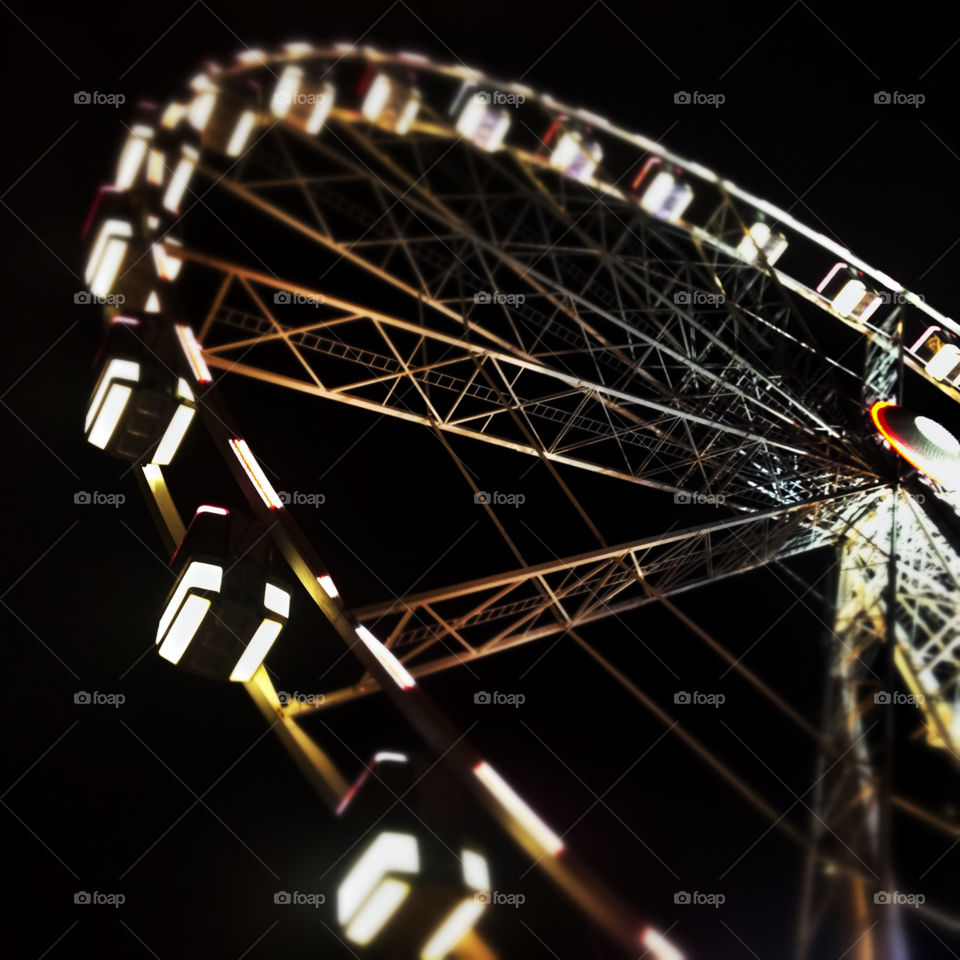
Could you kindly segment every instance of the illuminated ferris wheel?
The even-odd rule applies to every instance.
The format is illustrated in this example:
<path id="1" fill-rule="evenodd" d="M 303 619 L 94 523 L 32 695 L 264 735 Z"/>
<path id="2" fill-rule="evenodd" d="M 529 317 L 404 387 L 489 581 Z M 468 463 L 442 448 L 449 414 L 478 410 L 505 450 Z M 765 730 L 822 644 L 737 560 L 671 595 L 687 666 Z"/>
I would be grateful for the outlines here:
<path id="1" fill-rule="evenodd" d="M 784 823 L 739 776 L 685 732 L 683 737 L 751 806 L 798 842 L 807 855 L 796 957 L 815 956 L 819 926 L 835 905 L 854 926 L 859 960 L 890 956 L 896 912 L 879 909 L 874 894 L 891 883 L 890 817 L 912 816 L 948 833 L 957 829 L 893 791 L 873 717 L 889 707 L 882 678 L 889 663 L 910 691 L 929 748 L 960 756 L 960 445 L 947 428 L 901 403 L 905 382 L 922 381 L 960 402 L 960 324 L 787 213 L 602 117 L 461 66 L 439 66 L 418 55 L 295 44 L 278 53 L 246 52 L 231 66 L 210 66 L 167 106 L 143 105 L 121 153 L 114 185 L 100 191 L 88 224 L 87 285 L 106 304 L 107 340 L 84 426 L 90 443 L 132 462 L 169 545 L 176 582 L 158 619 L 158 655 L 194 673 L 243 683 L 323 797 L 343 817 L 375 801 L 378 785 L 413 783 L 414 764 L 402 754 L 378 753 L 353 787 L 298 723 L 306 715 L 382 690 L 444 761 L 443 768 L 625 950 L 676 960 L 681 949 L 587 873 L 560 838 L 436 708 L 417 680 L 546 637 L 568 636 L 665 725 L 670 717 L 580 632 L 589 624 L 653 603 L 669 609 L 817 744 L 824 770 L 809 835 Z M 294 520 L 296 505 L 271 482 L 217 389 L 227 372 L 427 429 L 452 458 L 517 562 L 472 580 L 379 603 L 340 595 L 336 578 Z M 675 594 L 827 546 L 840 556 L 826 708 L 816 727 L 671 602 Z M 336 916 L 350 945 L 398 957 L 472 956 L 491 880 L 486 857 L 464 841 L 446 861 L 413 826 L 372 832 L 339 884 Z M 495 446 L 544 465 L 595 541 L 588 551 L 530 564 L 499 517 L 504 505 L 477 484 L 450 442 L 457 437 Z M 284 702 L 264 662 L 288 620 L 296 578 L 359 661 L 355 684 Z M 631 495 L 722 505 L 714 521 L 612 544 L 565 478 L 577 470 L 603 475 Z M 246 509 L 201 502 L 181 515 L 167 485 L 180 443 L 198 418 L 247 499 Z M 284 276 L 263 268 L 242 240 L 247 230 L 286 252 Z"/>

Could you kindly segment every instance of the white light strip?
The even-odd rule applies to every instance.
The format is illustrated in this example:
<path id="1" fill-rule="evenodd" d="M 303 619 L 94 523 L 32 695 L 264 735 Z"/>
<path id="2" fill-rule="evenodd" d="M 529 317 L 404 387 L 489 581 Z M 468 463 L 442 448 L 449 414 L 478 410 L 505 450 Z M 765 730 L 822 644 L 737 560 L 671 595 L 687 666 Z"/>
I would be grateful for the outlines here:
<path id="1" fill-rule="evenodd" d="M 111 437 L 121 417 L 132 392 L 131 387 L 115 383 L 110 386 L 98 415 L 88 436 L 89 442 L 99 448 L 104 449 Z"/>
<path id="2" fill-rule="evenodd" d="M 470 889 L 479 892 L 489 892 L 491 885 L 488 864 L 485 857 L 471 850 L 463 850 L 462 863 L 464 881 Z"/>
<path id="3" fill-rule="evenodd" d="M 500 803 L 547 852 L 554 856 L 560 853 L 565 847 L 563 842 L 536 814 L 527 804 L 486 761 L 482 761 L 474 767 L 474 773 Z"/>
<path id="4" fill-rule="evenodd" d="M 236 157 L 240 155 L 245 148 L 256 121 L 256 114 L 251 111 L 244 111 L 240 117 L 228 143 L 226 149 L 227 156 Z"/>
<path id="5" fill-rule="evenodd" d="M 305 132 L 311 135 L 319 133 L 332 108 L 334 95 L 334 89 L 331 84 L 325 83 L 322 94 L 320 94 L 321 98 L 317 103 L 305 127 Z"/>
<path id="6" fill-rule="evenodd" d="M 271 111 L 275 117 L 283 118 L 288 114 L 298 91 L 303 75 L 303 69 L 293 65 L 288 65 L 281 74 L 271 99 Z"/>
<path id="7" fill-rule="evenodd" d="M 330 575 L 317 576 L 317 581 L 326 594 L 332 599 L 339 597 L 339 591 Z"/>
<path id="8" fill-rule="evenodd" d="M 387 648 L 364 626 L 359 626 L 355 629 L 360 638 L 390 675 L 394 682 L 403 689 L 409 689 L 416 686 L 416 681 L 391 651 Z"/>
<path id="9" fill-rule="evenodd" d="M 229 679 L 236 682 L 246 682 L 250 680 L 263 661 L 282 629 L 282 624 L 272 619 L 264 619 L 235 665 Z"/>
<path id="10" fill-rule="evenodd" d="M 118 359 L 113 359 L 108 364 L 101 377 L 95 394 L 92 399 L 86 415 L 84 430 L 88 431 L 103 398 L 108 388 L 113 380 L 138 381 L 140 376 L 140 364 L 133 361 Z"/>
<path id="11" fill-rule="evenodd" d="M 127 242 L 116 237 L 110 237 L 107 241 L 103 252 L 89 286 L 90 292 L 97 297 L 106 297 L 111 293 L 120 268 L 127 250 Z"/>
<path id="12" fill-rule="evenodd" d="M 196 412 L 194 407 L 180 404 L 172 417 L 152 459 L 153 462 L 162 466 L 170 463 L 175 455 L 189 427 Z"/>
<path id="13" fill-rule="evenodd" d="M 226 516 L 229 515 L 229 509 L 211 505 L 202 505 L 197 507 L 195 514 L 196 515 L 203 513 L 209 513 L 222 516 Z"/>
<path id="14" fill-rule="evenodd" d="M 241 439 L 232 439 L 228 442 L 248 477 L 254 485 L 263 502 L 271 509 L 280 509 L 283 505 L 277 493 L 267 478 L 263 470 L 252 453 L 246 441 Z"/>
<path id="15" fill-rule="evenodd" d="M 116 178 L 114 186 L 118 190 L 127 190 L 134 182 L 147 153 L 148 147 L 147 141 L 152 138 L 153 132 L 152 128 L 144 125 L 138 125 L 133 127 L 132 131 L 126 142 L 119 158 Z"/>
<path id="16" fill-rule="evenodd" d="M 178 585 L 160 620 L 155 642 L 160 643 L 169 625 L 189 590 L 194 588 L 215 591 L 220 591 L 223 571 L 220 565 L 199 561 L 194 561 L 189 564 Z"/>
<path id="17" fill-rule="evenodd" d="M 384 762 L 402 762 L 404 763 L 408 761 L 407 755 L 401 753 L 388 751 L 381 751 L 375 754 L 373 759 L 375 763 Z"/>
<path id="18" fill-rule="evenodd" d="M 443 960 L 456 945 L 478 921 L 485 910 L 486 904 L 482 901 L 471 897 L 460 902 L 447 916 L 424 947 L 420 955 L 420 960 Z"/>
<path id="19" fill-rule="evenodd" d="M 268 582 L 265 586 L 264 599 L 264 606 L 268 609 L 279 614 L 285 618 L 289 618 L 290 598 L 290 593 L 275 585 Z"/>
<path id="20" fill-rule="evenodd" d="M 417 873 L 420 868 L 419 852 L 417 840 L 412 834 L 386 831 L 380 834 L 363 853 L 339 886 L 337 893 L 337 917 L 339 923 L 344 924 L 351 920 L 371 894 L 380 880 L 387 874 L 396 872 Z"/>
<path id="21" fill-rule="evenodd" d="M 133 232 L 132 225 L 127 221 L 116 219 L 108 219 L 103 222 L 93 246 L 85 272 L 85 281 L 88 285 L 94 277 L 108 241 L 114 236 L 131 237 Z"/>
<path id="22" fill-rule="evenodd" d="M 848 266 L 845 262 L 837 262 L 832 268 L 816 288 L 816 293 L 821 293 L 826 286 L 840 270 Z"/>
<path id="23" fill-rule="evenodd" d="M 391 878 L 383 880 L 358 913 L 345 931 L 346 938 L 360 945 L 368 944 L 389 920 L 410 892 L 410 884 Z"/>
<path id="24" fill-rule="evenodd" d="M 203 350 L 192 329 L 186 325 L 179 324 L 175 326 L 176 335 L 187 358 L 196 381 L 202 383 L 212 382 L 212 376 L 203 356 Z"/>
<path id="25" fill-rule="evenodd" d="M 196 165 L 199 155 L 195 149 L 184 145 L 182 149 L 183 154 L 175 170 L 163 199 L 163 206 L 168 210 L 174 213 L 178 213 L 180 204 Z"/>
<path id="26" fill-rule="evenodd" d="M 646 927 L 643 931 L 640 938 L 642 944 L 652 953 L 656 960 L 684 960 L 684 955 L 666 939 L 664 935 L 651 927 Z"/>
<path id="27" fill-rule="evenodd" d="M 189 596 L 182 607 L 159 650 L 160 656 L 176 665 L 192 640 L 205 616 L 210 606 L 210 600 L 194 594 Z"/>

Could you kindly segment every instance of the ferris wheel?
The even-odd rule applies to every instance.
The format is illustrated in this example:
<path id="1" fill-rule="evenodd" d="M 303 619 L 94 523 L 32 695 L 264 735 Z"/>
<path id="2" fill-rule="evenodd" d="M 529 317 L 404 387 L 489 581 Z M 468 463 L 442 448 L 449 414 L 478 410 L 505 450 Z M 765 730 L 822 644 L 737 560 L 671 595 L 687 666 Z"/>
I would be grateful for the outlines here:
<path id="1" fill-rule="evenodd" d="M 419 679 L 549 637 L 567 636 L 666 726 L 671 718 L 617 665 L 590 644 L 582 628 L 652 603 L 668 609 L 817 745 L 821 763 L 812 830 L 799 834 L 731 769 L 688 733 L 679 734 L 751 807 L 797 841 L 807 856 L 795 957 L 816 956 L 820 926 L 836 905 L 852 925 L 859 960 L 893 956 L 898 916 L 875 896 L 894 887 L 890 820 L 903 815 L 958 837 L 957 827 L 894 791 L 883 757 L 889 671 L 909 689 L 928 748 L 960 762 L 960 444 L 946 426 L 903 403 L 906 383 L 923 383 L 941 393 L 944 409 L 960 401 L 960 325 L 838 244 L 716 174 L 598 116 L 468 68 L 366 48 L 294 44 L 276 52 L 247 51 L 231 65 L 210 65 L 167 105 L 142 104 L 120 155 L 114 183 L 99 193 L 87 226 L 89 292 L 105 302 L 107 339 L 84 425 L 89 442 L 130 462 L 171 552 L 175 584 L 158 618 L 157 653 L 180 668 L 243 684 L 323 798 L 343 817 L 385 783 L 396 797 L 422 776 L 405 755 L 378 753 L 353 785 L 299 725 L 305 716 L 381 691 L 419 732 L 455 782 L 625 951 L 678 960 L 681 946 L 597 881 L 489 760 L 479 755 L 424 691 Z M 272 483 L 217 387 L 225 372 L 292 391 L 404 422 L 396 430 L 428 429 L 449 455 L 516 562 L 470 580 L 380 602 L 341 595 L 336 576 L 296 522 L 296 501 Z M 429 959 L 478 951 L 491 872 L 483 853 L 463 843 L 443 863 L 416 820 L 411 828 L 370 831 L 338 888 L 337 919 L 351 948 Z M 680 593 L 824 547 L 837 551 L 839 570 L 823 718 L 813 724 L 671 600 Z M 580 553 L 530 564 L 504 520 L 505 495 L 482 490 L 452 444 L 457 437 L 496 447 L 544 466 L 594 542 Z M 358 661 L 355 683 L 293 700 L 282 698 L 266 664 L 289 616 L 295 577 Z M 578 470 L 620 483 L 626 503 L 688 502 L 718 506 L 717 520 L 613 543 L 568 479 Z M 246 507 L 174 502 L 179 445 L 197 418 L 245 497 Z M 253 230 L 289 264 L 282 276 L 263 266 L 243 240 Z"/>

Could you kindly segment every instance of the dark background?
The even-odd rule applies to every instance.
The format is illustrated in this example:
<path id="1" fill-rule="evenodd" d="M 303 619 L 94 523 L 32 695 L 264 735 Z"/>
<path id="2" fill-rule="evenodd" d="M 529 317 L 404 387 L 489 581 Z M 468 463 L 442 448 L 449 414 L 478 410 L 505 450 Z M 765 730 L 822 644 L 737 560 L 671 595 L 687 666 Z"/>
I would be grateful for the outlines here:
<path id="1" fill-rule="evenodd" d="M 7 491 L 2 610 L 8 771 L 3 793 L 7 881 L 4 894 L 12 956 L 350 956 L 332 932 L 336 861 L 350 841 L 297 773 L 242 690 L 181 675 L 151 652 L 157 612 L 170 583 L 162 548 L 125 468 L 84 444 L 81 427 L 100 327 L 96 308 L 73 305 L 84 261 L 79 232 L 96 187 L 110 178 L 130 110 L 73 104 L 74 91 L 95 90 L 164 99 L 207 60 L 295 39 L 356 40 L 476 65 L 493 76 L 522 81 L 658 139 L 798 215 L 950 313 L 954 294 L 960 137 L 955 122 L 960 19 L 947 20 L 943 5 L 807 4 L 424 4 L 105 4 L 56 10 L 17 2 L 0 12 L 9 49 L 2 181 L 5 336 L 2 415 Z M 788 956 L 800 874 L 798 850 L 751 811 L 569 641 L 538 643 L 426 681 L 425 687 L 579 854 L 694 958 Z M 225 385 L 245 434 L 287 488 L 323 492 L 327 503 L 303 520 L 349 601 L 357 605 L 513 565 L 435 439 L 412 426 L 246 384 Z M 725 692 L 724 708 L 684 714 L 684 722 L 800 826 L 814 778 L 813 752 L 668 613 L 650 607 L 587 631 L 587 637 L 671 712 L 677 688 Z M 783 572 L 772 569 L 682 597 L 679 605 L 727 643 L 813 719 L 819 704 L 825 607 Z M 575 958 L 619 956 L 490 826 L 485 831 L 497 890 L 526 896 L 523 907 L 493 909 L 481 929 L 502 957 Z M 459 444 L 456 448 L 489 488 L 526 493 L 521 523 L 539 558 L 583 548 L 556 511 L 557 491 L 529 461 Z M 351 775 L 377 748 L 415 748 L 416 740 L 382 699 L 373 697 L 319 715 L 309 728 Z M 955 908 L 960 851 L 949 839 L 897 823 L 899 886 Z M 567 474 L 612 543 L 692 521 L 664 502 L 653 512 L 616 484 Z M 957 786 L 941 756 L 906 744 L 898 755 L 897 788 L 956 818 Z M 907 925 L 913 957 L 956 957 L 957 936 L 914 917 Z M 326 689 L 330 643 L 311 646 L 316 663 L 283 684 L 288 690 Z M 194 431 L 187 448 L 198 485 L 228 486 Z M 815 554 L 790 564 L 801 579 L 829 593 L 829 556 Z M 309 603 L 299 596 L 285 643 L 312 642 Z M 325 893 L 324 909 L 273 905 L 277 889 Z M 722 108 L 673 105 L 677 89 L 725 93 Z M 521 709 L 475 705 L 476 690 L 523 693 Z M 723 893 L 722 908 L 673 905 L 679 890 Z M 124 894 L 122 908 L 73 905 L 78 890 Z M 925 94 L 923 107 L 874 105 L 877 90 Z M 126 494 L 120 508 L 73 504 L 79 490 Z M 79 690 L 124 694 L 120 708 L 74 704 Z M 851 947 L 839 933 L 829 958 Z"/>

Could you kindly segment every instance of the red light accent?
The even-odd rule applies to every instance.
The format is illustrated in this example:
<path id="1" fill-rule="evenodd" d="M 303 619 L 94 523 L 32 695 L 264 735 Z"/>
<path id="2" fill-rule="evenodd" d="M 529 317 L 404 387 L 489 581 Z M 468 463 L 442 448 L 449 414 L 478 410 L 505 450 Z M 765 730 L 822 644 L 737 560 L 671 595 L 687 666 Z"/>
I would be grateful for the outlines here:
<path id="1" fill-rule="evenodd" d="M 871 418 L 881 436 L 896 450 L 898 454 L 906 460 L 916 469 L 928 476 L 936 482 L 942 482 L 940 478 L 931 473 L 928 469 L 915 461 L 897 438 L 887 428 L 880 418 L 881 411 L 889 407 L 896 407 L 892 402 L 878 401 L 871 407 L 870 414 Z"/>
<path id="2" fill-rule="evenodd" d="M 364 94 L 368 88 L 371 82 L 373 71 L 371 66 L 367 65 L 357 85 L 357 94 Z"/>
<path id="3" fill-rule="evenodd" d="M 543 138 L 543 142 L 546 147 L 549 144 L 559 127 L 559 120 L 554 120 L 554 121 Z"/>
<path id="4" fill-rule="evenodd" d="M 113 193 L 120 192 L 110 185 L 103 185 L 98 189 L 83 227 L 80 239 L 85 240 L 90 229 L 93 223 L 103 195 L 108 192 Z"/>
<path id="5" fill-rule="evenodd" d="M 122 324 L 132 326 L 140 325 L 140 320 L 134 318 L 116 315 L 110 321 L 111 324 Z"/>
<path id="6" fill-rule="evenodd" d="M 635 191 L 639 185 L 646 176 L 650 169 L 655 166 L 660 165 L 662 162 L 661 158 L 657 157 L 651 157 L 646 162 L 634 180 L 631 186 L 631 191 Z"/>

